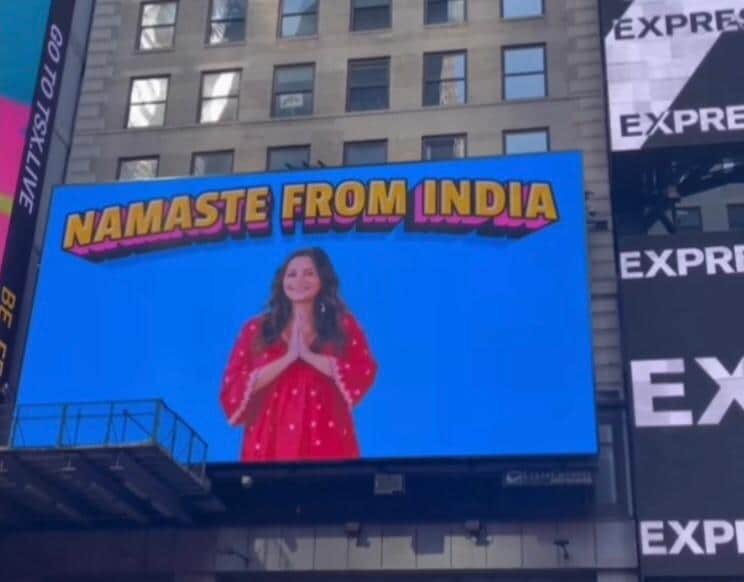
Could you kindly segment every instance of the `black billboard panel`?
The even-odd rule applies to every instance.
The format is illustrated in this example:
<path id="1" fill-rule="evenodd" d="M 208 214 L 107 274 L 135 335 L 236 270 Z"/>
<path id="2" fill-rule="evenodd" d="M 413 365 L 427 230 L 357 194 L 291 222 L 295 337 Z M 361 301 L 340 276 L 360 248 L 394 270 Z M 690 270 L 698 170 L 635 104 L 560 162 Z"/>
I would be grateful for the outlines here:
<path id="1" fill-rule="evenodd" d="M 3 75 L 0 85 L 0 115 L 8 135 L 0 149 L 0 404 L 14 404 L 16 387 L 9 385 L 11 363 L 18 352 L 17 343 L 21 309 L 43 188 L 48 157 L 50 151 L 73 15 L 75 0 L 24 0 L 24 2 L 9 2 L 0 7 L 0 20 L 27 23 L 16 32 L 21 36 L 0 43 L 0 69 Z"/>
<path id="2" fill-rule="evenodd" d="M 744 0 L 600 0 L 612 147 L 612 151 L 631 151 L 671 146 L 722 143 L 744 139 L 744 69 L 738 63 L 738 56 L 744 53 Z"/>
<path id="3" fill-rule="evenodd" d="M 620 262 L 624 342 L 628 377 L 632 393 L 635 490 L 642 564 L 645 575 L 744 575 L 744 305 L 744 233 L 701 233 L 668 237 L 630 237 L 620 241 Z"/>

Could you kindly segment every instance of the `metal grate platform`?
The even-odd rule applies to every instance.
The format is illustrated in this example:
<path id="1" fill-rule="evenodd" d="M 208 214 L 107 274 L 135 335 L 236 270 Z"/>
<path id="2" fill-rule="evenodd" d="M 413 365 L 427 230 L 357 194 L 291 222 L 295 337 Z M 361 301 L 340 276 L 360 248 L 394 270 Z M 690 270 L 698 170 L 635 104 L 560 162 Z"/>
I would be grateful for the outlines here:
<path id="1" fill-rule="evenodd" d="M 169 523 L 190 523 L 197 513 L 221 510 L 221 504 L 211 493 L 210 483 L 206 476 L 207 444 L 174 412 L 161 401 L 132 401 L 128 402 L 74 403 L 20 406 L 14 419 L 10 448 L 0 449 L 0 528 L 67 526 L 88 526 Z"/>

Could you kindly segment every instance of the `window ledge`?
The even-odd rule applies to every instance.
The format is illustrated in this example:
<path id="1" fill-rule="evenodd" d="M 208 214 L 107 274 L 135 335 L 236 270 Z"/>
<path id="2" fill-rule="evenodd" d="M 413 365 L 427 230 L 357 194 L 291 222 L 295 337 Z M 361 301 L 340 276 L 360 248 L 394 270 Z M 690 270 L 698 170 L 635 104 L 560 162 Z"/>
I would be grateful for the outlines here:
<path id="1" fill-rule="evenodd" d="M 170 47 L 168 48 L 146 49 L 145 50 L 136 48 L 134 49 L 133 54 L 137 55 L 158 54 L 166 53 L 175 52 L 175 47 Z"/>
<path id="2" fill-rule="evenodd" d="M 312 35 L 296 36 L 285 36 L 277 35 L 277 41 L 298 42 L 312 40 L 319 40 L 319 34 L 317 33 Z"/>
<path id="3" fill-rule="evenodd" d="M 213 44 L 206 42 L 204 44 L 204 49 L 215 49 L 235 47 L 242 47 L 247 45 L 246 40 L 229 42 Z"/>
<path id="4" fill-rule="evenodd" d="M 466 28 L 468 24 L 467 20 L 459 22 L 428 23 L 424 24 L 425 29 L 431 29 L 454 28 Z"/>

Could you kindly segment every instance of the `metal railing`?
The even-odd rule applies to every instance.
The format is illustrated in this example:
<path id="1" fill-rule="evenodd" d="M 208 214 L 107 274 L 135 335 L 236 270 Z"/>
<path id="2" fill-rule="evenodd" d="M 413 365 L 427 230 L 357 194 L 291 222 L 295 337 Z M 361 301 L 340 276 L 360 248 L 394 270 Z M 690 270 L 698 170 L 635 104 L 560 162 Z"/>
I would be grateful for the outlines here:
<path id="1" fill-rule="evenodd" d="M 18 405 L 12 423 L 10 446 L 15 449 L 130 447 L 156 445 L 200 480 L 205 477 L 207 457 L 207 443 L 174 411 L 161 400 L 135 400 L 99 402 L 36 404 Z"/>

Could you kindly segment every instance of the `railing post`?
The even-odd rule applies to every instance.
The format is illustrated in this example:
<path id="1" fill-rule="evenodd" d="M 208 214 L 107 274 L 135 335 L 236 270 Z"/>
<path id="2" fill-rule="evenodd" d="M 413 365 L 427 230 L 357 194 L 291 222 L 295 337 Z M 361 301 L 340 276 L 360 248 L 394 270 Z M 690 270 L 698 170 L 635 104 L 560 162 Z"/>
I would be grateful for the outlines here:
<path id="1" fill-rule="evenodd" d="M 72 446 L 77 446 L 79 442 L 79 434 L 80 426 L 82 415 L 80 408 L 78 408 L 75 421 L 75 426 L 73 442 L 69 444 Z"/>
<path id="2" fill-rule="evenodd" d="M 104 446 L 108 447 L 110 443 L 114 414 L 114 409 L 115 403 L 112 401 L 109 406 L 109 412 L 106 432 L 105 437 Z"/>
<path id="3" fill-rule="evenodd" d="M 189 466 L 189 470 L 191 470 L 190 468 L 192 463 L 191 462 L 192 453 L 194 437 L 194 432 L 192 431 L 194 430 L 190 431 L 190 435 L 188 448 L 187 465 Z"/>
<path id="4" fill-rule="evenodd" d="M 67 417 L 68 409 L 68 404 L 62 404 L 62 413 L 59 432 L 57 442 L 57 448 L 62 448 L 63 444 L 64 435 L 66 428 Z"/>
<path id="5" fill-rule="evenodd" d="M 122 411 L 123 422 L 122 435 L 122 443 L 125 443 L 126 441 L 127 422 L 128 418 L 128 412 L 126 408 L 125 407 Z"/>
<path id="6" fill-rule="evenodd" d="M 176 441 L 179 422 L 177 418 L 174 417 L 173 428 L 171 440 L 170 451 L 171 457 L 175 458 L 175 445 Z"/>
<path id="7" fill-rule="evenodd" d="M 163 402 L 159 400 L 156 403 L 156 407 L 155 414 L 153 422 L 152 444 L 157 445 L 159 444 L 159 438 L 158 438 L 161 421 L 161 413 L 163 406 Z"/>

